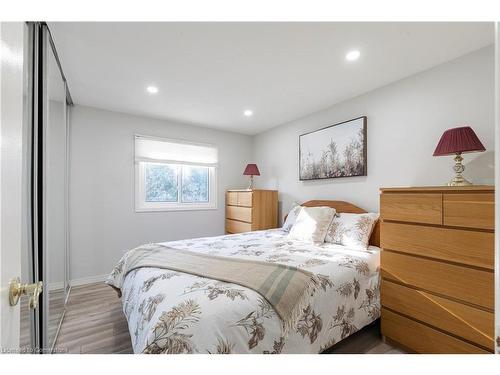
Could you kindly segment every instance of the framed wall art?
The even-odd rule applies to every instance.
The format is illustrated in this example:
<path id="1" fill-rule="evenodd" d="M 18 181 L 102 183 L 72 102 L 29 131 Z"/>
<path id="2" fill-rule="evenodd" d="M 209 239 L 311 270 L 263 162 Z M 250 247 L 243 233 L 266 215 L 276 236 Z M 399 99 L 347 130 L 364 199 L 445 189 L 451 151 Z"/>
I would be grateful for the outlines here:
<path id="1" fill-rule="evenodd" d="M 344 177 L 367 176 L 367 117 L 363 116 L 300 135 L 299 138 L 299 178 L 301 181 Z"/>

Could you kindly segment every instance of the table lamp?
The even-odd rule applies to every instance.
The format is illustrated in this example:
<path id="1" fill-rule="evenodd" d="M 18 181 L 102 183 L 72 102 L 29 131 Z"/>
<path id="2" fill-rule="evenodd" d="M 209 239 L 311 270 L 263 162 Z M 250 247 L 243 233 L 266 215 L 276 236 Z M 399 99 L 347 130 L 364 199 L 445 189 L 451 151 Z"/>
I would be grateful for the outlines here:
<path id="1" fill-rule="evenodd" d="M 434 152 L 433 156 L 441 156 L 455 154 L 454 158 L 455 164 L 453 168 L 456 176 L 446 185 L 451 186 L 468 186 L 473 184 L 466 179 L 461 175 L 465 169 L 462 163 L 463 160 L 462 153 L 477 152 L 485 151 L 485 148 L 471 127 L 467 126 L 447 129 L 443 134 Z"/>
<path id="2" fill-rule="evenodd" d="M 247 190 L 251 190 L 253 187 L 253 177 L 254 175 L 259 176 L 260 174 L 259 170 L 256 164 L 247 164 L 247 165 L 243 174 L 244 175 L 249 175 L 250 177 L 250 182 L 248 187 Z"/>

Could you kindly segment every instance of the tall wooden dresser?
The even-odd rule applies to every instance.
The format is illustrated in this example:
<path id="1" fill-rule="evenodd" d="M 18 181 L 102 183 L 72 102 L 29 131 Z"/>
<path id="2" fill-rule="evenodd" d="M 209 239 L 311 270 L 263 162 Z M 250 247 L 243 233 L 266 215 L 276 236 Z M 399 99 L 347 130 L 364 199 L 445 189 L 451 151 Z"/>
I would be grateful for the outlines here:
<path id="1" fill-rule="evenodd" d="M 382 274 L 381 293 L 381 330 L 384 337 L 410 351 L 421 353 L 492 353 L 494 349 L 494 186 L 472 186 L 468 187 L 436 187 L 382 188 L 380 197 L 381 225 L 381 270 Z"/>
<path id="2" fill-rule="evenodd" d="M 275 190 L 260 190 L 254 189 L 252 190 L 228 190 L 226 193 L 226 218 L 225 225 L 226 233 L 232 234 L 260 230 L 276 228 L 278 225 L 278 192 Z"/>

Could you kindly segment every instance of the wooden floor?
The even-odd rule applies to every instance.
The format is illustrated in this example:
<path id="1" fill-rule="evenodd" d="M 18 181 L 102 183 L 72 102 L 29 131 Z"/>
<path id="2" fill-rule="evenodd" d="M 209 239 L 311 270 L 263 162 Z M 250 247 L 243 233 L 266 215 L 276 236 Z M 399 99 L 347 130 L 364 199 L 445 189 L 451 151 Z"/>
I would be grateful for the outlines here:
<path id="1" fill-rule="evenodd" d="M 113 289 L 103 283 L 80 286 L 72 288 L 66 308 L 66 314 L 57 339 L 56 346 L 59 352 L 74 353 L 133 353 L 126 319 L 123 313 L 121 301 Z"/>
<path id="2" fill-rule="evenodd" d="M 325 354 L 406 354 L 402 350 L 382 341 L 380 333 L 380 320 L 377 320 L 376 322 L 362 329 L 338 343 L 324 353 Z"/>
<path id="3" fill-rule="evenodd" d="M 126 320 L 122 310 L 122 305 L 115 291 L 102 283 L 98 283 L 72 288 L 68 303 L 65 317 L 56 344 L 56 352 L 77 353 L 132 353 L 131 343 Z M 403 353 L 389 344 L 382 342 L 378 322 L 365 328 L 336 345 L 327 352 L 331 354 L 376 354 Z"/>
<path id="4" fill-rule="evenodd" d="M 64 304 L 65 294 L 63 289 L 49 291 L 49 319 L 48 326 L 49 344 L 50 348 L 57 333 L 64 310 Z M 30 315 L 31 311 L 29 308 L 29 299 L 25 297 L 20 299 L 20 347 L 23 348 L 31 347 L 31 342 Z"/>

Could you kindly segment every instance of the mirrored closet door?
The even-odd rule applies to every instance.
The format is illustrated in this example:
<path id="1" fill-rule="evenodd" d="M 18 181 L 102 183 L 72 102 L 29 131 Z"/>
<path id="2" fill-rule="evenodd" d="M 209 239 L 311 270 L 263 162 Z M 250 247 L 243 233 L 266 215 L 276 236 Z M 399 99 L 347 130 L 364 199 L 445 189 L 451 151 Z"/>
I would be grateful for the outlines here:
<path id="1" fill-rule="evenodd" d="M 25 27 L 25 93 L 24 104 L 25 108 L 24 121 L 26 148 L 24 156 L 24 163 L 26 183 L 24 215 L 26 228 L 24 235 L 20 281 L 33 289 L 33 296 L 21 297 L 19 344 L 25 353 L 52 353 L 57 346 L 57 335 L 65 314 L 65 307 L 70 288 L 69 278 L 68 183 L 68 161 L 69 109 L 72 103 L 67 85 L 48 26 L 41 22 L 26 22 Z"/>
<path id="2" fill-rule="evenodd" d="M 68 268 L 68 183 L 67 179 L 68 147 L 68 94 L 67 87 L 54 44 L 47 26 L 42 24 L 42 47 L 44 65 L 42 69 L 44 93 L 43 102 L 43 170 L 43 256 L 44 295 L 43 304 L 43 347 L 52 350 L 57 346 L 57 335 L 64 316 L 66 299 L 69 291 Z"/>

